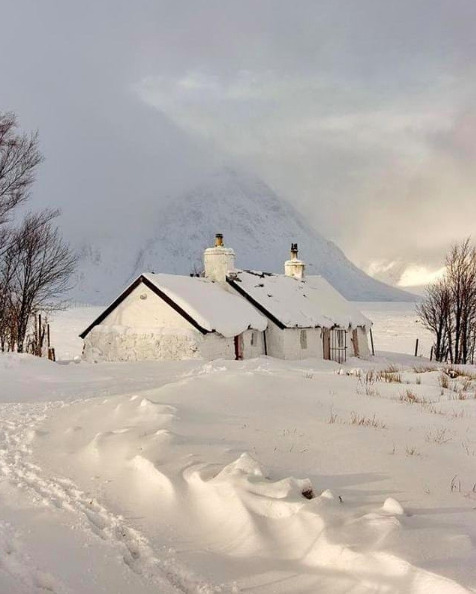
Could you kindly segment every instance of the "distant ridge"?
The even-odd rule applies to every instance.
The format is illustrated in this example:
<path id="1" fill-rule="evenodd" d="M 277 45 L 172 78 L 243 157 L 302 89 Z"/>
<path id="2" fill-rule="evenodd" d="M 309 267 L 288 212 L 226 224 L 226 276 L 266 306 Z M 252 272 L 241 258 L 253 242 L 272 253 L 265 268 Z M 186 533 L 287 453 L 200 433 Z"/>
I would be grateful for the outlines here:
<path id="1" fill-rule="evenodd" d="M 235 248 L 237 267 L 281 273 L 292 242 L 298 241 L 301 258 L 307 263 L 307 274 L 321 274 L 350 301 L 414 301 L 415 296 L 371 278 L 351 263 L 337 246 L 309 226 L 292 206 L 280 197 L 266 184 L 256 177 L 227 168 L 219 171 L 198 186 L 178 197 L 157 213 L 157 233 L 133 249 L 107 248 L 107 254 L 89 246 L 85 247 L 81 274 L 82 300 L 98 303 L 110 300 L 126 283 L 143 271 L 149 271 L 185 274 L 201 270 L 203 250 L 210 245 L 216 232 L 224 233 L 226 245 Z"/>

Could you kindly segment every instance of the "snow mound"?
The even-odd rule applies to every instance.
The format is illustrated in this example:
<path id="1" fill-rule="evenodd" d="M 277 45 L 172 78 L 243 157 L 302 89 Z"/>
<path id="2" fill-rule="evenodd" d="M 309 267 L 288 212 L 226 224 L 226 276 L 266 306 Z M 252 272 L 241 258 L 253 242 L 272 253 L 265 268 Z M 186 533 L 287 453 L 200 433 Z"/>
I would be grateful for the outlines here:
<path id="1" fill-rule="evenodd" d="M 202 421 L 189 416 L 186 399 L 180 407 L 157 401 L 157 394 L 165 394 L 170 385 L 143 396 L 135 394 L 87 401 L 58 409 L 43 428 L 44 435 L 31 434 L 32 445 L 56 457 L 56 464 L 66 459 L 69 474 L 77 481 L 90 480 L 91 473 L 112 486 L 109 496 L 126 508 L 133 506 L 136 514 L 145 514 L 159 533 L 171 524 L 208 551 L 225 558 L 251 563 L 254 558 L 263 563 L 291 565 L 296 573 L 316 571 L 323 577 L 323 587 L 329 591 L 380 592 L 422 594 L 463 594 L 464 589 L 452 581 L 416 567 L 386 550 L 388 543 L 405 528 L 400 519 L 404 514 L 402 506 L 393 498 L 387 498 L 382 507 L 358 516 L 337 495 L 325 488 L 319 497 L 310 480 L 284 476 L 273 477 L 254 454 L 225 455 L 219 463 L 207 460 L 209 436 L 203 442 L 189 435 L 192 426 L 201 427 Z M 221 379 L 221 375 L 190 376 L 179 381 L 180 390 L 211 378 Z M 339 589 L 332 589 L 335 585 L 338 574 Z M 64 453 L 57 451 L 61 443 Z"/>
<path id="2" fill-rule="evenodd" d="M 427 571 L 453 555 L 453 567 L 475 553 L 470 537 L 458 526 L 452 530 L 429 516 L 406 515 L 400 503 L 390 495 L 398 493 L 416 509 L 416 501 L 409 498 L 404 474 L 412 468 L 412 482 L 425 461 L 397 451 L 389 458 L 387 433 L 356 428 L 347 423 L 328 423 L 329 408 L 333 405 L 343 420 L 346 409 L 355 411 L 358 376 L 335 373 L 336 366 L 321 362 L 286 362 L 263 359 L 249 362 L 216 362 L 211 366 L 162 366 L 108 365 L 100 372 L 107 376 L 120 372 L 126 395 L 112 395 L 109 383 L 96 383 L 97 397 L 68 404 L 3 405 L 0 411 L 6 418 L 0 433 L 0 473 L 26 490 L 33 489 L 40 504 L 71 513 L 78 509 L 96 537 L 117 542 L 125 563 L 135 572 L 152 572 L 154 567 L 164 568 L 164 548 L 175 542 L 184 561 L 229 581 L 222 591 L 233 591 L 235 575 L 239 589 L 266 593 L 303 592 L 417 594 L 463 594 L 466 590 L 451 580 Z M 358 410 L 384 419 L 394 417 L 389 432 L 398 420 L 406 430 L 409 418 L 430 413 L 413 409 L 394 398 L 400 385 L 383 384 L 380 398 L 361 397 Z M 391 483 L 375 469 L 394 463 L 399 454 L 400 476 Z M 149 373 L 158 387 L 140 390 L 133 376 Z M 55 366 L 73 373 L 82 368 L 86 379 L 96 366 Z M 174 368 L 175 381 L 165 372 L 158 381 L 157 370 Z M 154 548 L 147 548 L 139 532 L 147 534 Z M 373 482 L 377 485 L 367 496 L 367 490 Z M 428 451 L 443 447 L 429 444 Z M 372 464 L 377 456 L 380 467 Z M 434 377 L 436 393 L 440 389 Z"/>
<path id="3" fill-rule="evenodd" d="M 403 515 L 406 513 L 405 512 L 402 506 L 396 499 L 392 498 L 387 498 L 384 503 L 382 509 L 387 512 L 391 514 L 398 515 Z"/>

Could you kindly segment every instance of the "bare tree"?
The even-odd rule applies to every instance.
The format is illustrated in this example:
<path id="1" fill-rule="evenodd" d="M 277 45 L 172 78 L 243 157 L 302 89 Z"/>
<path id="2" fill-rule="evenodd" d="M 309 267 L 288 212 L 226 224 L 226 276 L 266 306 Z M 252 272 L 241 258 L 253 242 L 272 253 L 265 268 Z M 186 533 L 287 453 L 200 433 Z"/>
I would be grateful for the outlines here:
<path id="1" fill-rule="evenodd" d="M 19 228 L 14 232 L 5 255 L 5 260 L 10 270 L 10 275 L 8 293 L 9 305 L 7 310 L 15 323 L 14 333 L 18 352 L 23 352 L 26 334 L 31 316 L 40 311 L 56 309 L 61 306 L 60 298 L 70 287 L 71 278 L 76 266 L 77 258 L 69 246 L 63 239 L 53 222 L 60 212 L 51 210 L 45 210 L 39 213 L 28 214 Z"/>
<path id="2" fill-rule="evenodd" d="M 427 287 L 425 299 L 421 304 L 417 305 L 417 313 L 422 321 L 424 326 L 434 335 L 435 342 L 434 347 L 434 353 L 436 361 L 444 361 L 447 355 L 449 347 L 448 340 L 448 324 L 451 318 L 451 294 L 447 282 L 443 280 Z"/>
<path id="3" fill-rule="evenodd" d="M 454 345 L 454 362 L 468 363 L 468 355 L 471 347 L 470 342 L 471 331 L 476 315 L 476 250 L 467 239 L 459 245 L 453 247 L 446 261 L 448 279 L 452 288 L 452 301 L 454 309 L 455 328 Z"/>
<path id="4" fill-rule="evenodd" d="M 37 311 L 58 308 L 60 297 L 69 287 L 69 282 L 76 263 L 76 257 L 63 239 L 53 223 L 59 212 L 52 210 L 45 210 L 36 214 L 28 214 L 18 228 L 13 228 L 11 222 L 13 210 L 29 198 L 29 190 L 34 180 L 37 167 L 42 160 L 38 145 L 38 133 L 25 134 L 19 131 L 15 115 L 11 113 L 0 113 L 0 349 L 23 351 L 28 325 L 32 317 Z"/>
<path id="5" fill-rule="evenodd" d="M 13 351 L 17 342 L 16 337 L 16 332 L 15 313 L 13 308 L 12 295 L 13 261 L 8 250 L 6 250 L 0 262 L 0 351 Z"/>
<path id="6" fill-rule="evenodd" d="M 60 212 L 48 209 L 35 214 L 28 214 L 18 228 L 13 228 L 11 222 L 13 210 L 29 198 L 29 190 L 34 180 L 37 166 L 43 160 L 39 150 L 37 133 L 26 134 L 19 132 L 15 115 L 11 113 L 0 113 L 0 350 L 16 350 L 23 352 L 29 323 L 36 313 L 59 307 L 61 295 L 69 288 L 69 282 L 76 264 L 76 256 L 62 238 L 54 222 Z"/>
<path id="7" fill-rule="evenodd" d="M 38 133 L 27 134 L 19 133 L 17 127 L 17 123 L 15 115 L 11 113 L 0 113 L 0 226 L 6 222 L 12 210 L 28 198 L 29 188 L 33 182 L 36 168 L 43 159 L 38 147 Z"/>
<path id="8" fill-rule="evenodd" d="M 446 258 L 446 272 L 443 280 L 428 287 L 425 300 L 417 307 L 417 311 L 425 326 L 435 335 L 435 356 L 438 361 L 449 359 L 452 363 L 464 364 L 474 360 L 476 345 L 476 249 L 471 243 L 470 238 L 452 247 Z"/>

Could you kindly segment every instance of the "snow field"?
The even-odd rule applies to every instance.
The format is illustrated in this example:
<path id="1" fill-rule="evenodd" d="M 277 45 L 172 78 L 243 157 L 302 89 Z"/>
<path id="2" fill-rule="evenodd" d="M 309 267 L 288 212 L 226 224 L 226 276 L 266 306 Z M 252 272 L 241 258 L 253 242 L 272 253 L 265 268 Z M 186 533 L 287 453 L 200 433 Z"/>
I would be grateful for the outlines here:
<path id="1" fill-rule="evenodd" d="M 354 303 L 364 314 L 372 320 L 373 326 L 374 345 L 377 352 L 386 351 L 402 353 L 413 355 L 415 351 L 415 341 L 419 339 L 419 354 L 426 358 L 430 358 L 430 352 L 433 341 L 431 334 L 424 328 L 419 320 L 415 310 L 415 303 L 402 303 L 398 302 L 378 303 L 372 302 L 366 303 Z"/>
<path id="2" fill-rule="evenodd" d="M 44 506 L 69 513 L 68 529 L 86 530 L 105 542 L 115 551 L 116 561 L 105 578 L 106 584 L 104 591 L 110 591 L 111 574 L 117 570 L 117 560 L 140 578 L 139 586 L 126 580 L 127 587 L 113 590 L 118 592 L 149 591 L 160 589 L 164 594 L 195 591 L 207 593 L 215 590 L 174 561 L 169 551 L 162 551 L 161 557 L 157 558 L 144 536 L 129 526 L 122 515 L 113 513 L 100 504 L 93 493 L 81 491 L 69 478 L 45 475 L 41 467 L 28 461 L 32 453 L 31 446 L 46 436 L 48 432 L 35 428 L 44 418 L 44 413 L 62 405 L 57 403 L 38 405 L 36 414 L 31 412 L 32 405 L 17 405 L 13 414 L 9 411 L 10 420 L 2 435 L 0 454 L 0 475 L 8 479 L 8 483 L 26 493 L 35 506 Z M 21 585 L 18 592 L 48 591 L 60 593 L 74 591 L 89 592 L 88 585 L 81 584 L 78 590 L 70 588 L 50 574 L 31 567 L 27 557 L 15 543 L 15 539 L 10 536 L 0 520 L 0 553 L 5 553 L 0 556 L 0 585 L 4 584 L 4 574 Z M 104 584 L 95 582 L 94 591 L 103 590 Z M 92 562 L 103 563 L 104 551 L 102 555 Z M 5 415 L 5 407 L 12 408 L 8 405 L 1 405 Z M 55 545 L 62 546 L 62 542 Z"/>
<path id="3" fill-rule="evenodd" d="M 385 353 L 369 361 L 353 359 L 343 366 L 323 361 L 286 362 L 265 358 L 241 362 L 225 361 L 142 362 L 93 364 L 66 362 L 79 354 L 81 343 L 74 338 L 97 314 L 92 307 L 61 313 L 51 327 L 62 362 L 56 364 L 24 355 L 0 355 L 0 592 L 11 594 L 50 592 L 140 594 L 185 592 L 328 593 L 454 593 L 476 591 L 476 382 L 474 366 L 459 369 L 463 374 L 451 379 L 435 364 L 409 355 Z M 407 309 L 397 338 L 385 333 L 383 313 L 374 335 L 387 337 L 389 349 L 409 353 L 406 343 L 415 330 Z M 399 313 L 394 311 L 389 319 L 395 329 Z"/>
<path id="4" fill-rule="evenodd" d="M 389 368 L 388 360 L 364 364 L 355 359 L 345 369 L 328 362 L 287 363 L 263 359 L 241 363 L 221 362 L 199 364 L 178 374 L 176 380 L 144 392 L 88 400 L 52 409 L 38 432 L 29 435 L 35 465 L 49 476 L 66 476 L 102 501 L 100 509 L 83 509 L 100 534 L 109 513 L 122 515 L 128 509 L 128 528 L 145 538 L 152 552 L 171 545 L 177 554 L 176 564 L 190 568 L 194 576 L 207 568 L 207 579 L 181 582 L 186 591 L 195 591 L 197 582 L 211 591 L 315 592 L 318 584 L 327 592 L 465 592 L 452 578 L 469 586 L 474 583 L 475 496 L 472 490 L 474 455 L 475 439 L 470 419 L 474 417 L 476 383 L 467 386 L 467 399 L 454 399 L 455 389 L 440 387 L 440 371 L 384 371 L 400 381 L 370 380 L 374 367 Z M 422 401 L 407 402 L 402 396 L 409 389 Z M 301 494 L 312 489 L 315 498 L 308 500 Z M 451 481 L 456 473 L 460 482 L 451 490 Z"/>

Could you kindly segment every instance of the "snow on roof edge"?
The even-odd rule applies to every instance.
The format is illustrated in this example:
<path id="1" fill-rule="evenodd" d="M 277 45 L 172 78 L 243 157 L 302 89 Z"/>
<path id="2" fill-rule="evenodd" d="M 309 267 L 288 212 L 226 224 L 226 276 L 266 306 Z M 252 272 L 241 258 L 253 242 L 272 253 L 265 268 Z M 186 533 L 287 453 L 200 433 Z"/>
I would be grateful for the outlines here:
<path id="1" fill-rule="evenodd" d="M 268 323 L 267 319 L 246 301 L 221 285 L 205 278 L 162 274 L 145 273 L 141 275 L 150 282 L 176 304 L 208 332 L 216 332 L 226 337 L 236 336 L 249 329 L 264 331 Z"/>
<path id="2" fill-rule="evenodd" d="M 237 270 L 227 276 L 233 286 L 248 298 L 256 303 L 272 319 L 279 321 L 282 326 L 287 328 L 342 327 L 370 327 L 373 323 L 357 309 L 352 303 L 348 301 L 321 275 L 314 275 L 299 279 L 285 275 L 253 270 Z"/>

